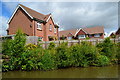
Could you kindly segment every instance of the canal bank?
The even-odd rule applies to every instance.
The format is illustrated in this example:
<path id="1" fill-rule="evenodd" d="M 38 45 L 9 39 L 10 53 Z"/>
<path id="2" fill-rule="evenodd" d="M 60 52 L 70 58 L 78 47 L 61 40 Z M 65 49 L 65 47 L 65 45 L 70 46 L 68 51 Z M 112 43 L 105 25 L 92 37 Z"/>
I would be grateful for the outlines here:
<path id="1" fill-rule="evenodd" d="M 113 66 L 98 67 L 94 67 L 80 68 L 82 67 L 74 68 L 75 67 L 62 69 L 47 71 L 27 71 L 29 72 L 25 71 L 15 71 L 3 72 L 2 75 L 3 78 L 118 78 L 118 73 L 120 66 L 120 65 L 111 65 Z"/>

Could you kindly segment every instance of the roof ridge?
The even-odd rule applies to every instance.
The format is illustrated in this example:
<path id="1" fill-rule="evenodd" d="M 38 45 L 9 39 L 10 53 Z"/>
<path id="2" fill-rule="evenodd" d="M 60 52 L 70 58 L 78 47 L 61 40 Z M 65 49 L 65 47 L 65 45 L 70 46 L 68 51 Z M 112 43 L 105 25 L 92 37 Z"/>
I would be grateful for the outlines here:
<path id="1" fill-rule="evenodd" d="M 28 7 L 21 4 L 18 4 L 22 7 L 28 12 L 25 8 L 26 8 L 35 12 L 41 15 L 45 16 L 47 16 L 43 14 L 32 9 Z"/>

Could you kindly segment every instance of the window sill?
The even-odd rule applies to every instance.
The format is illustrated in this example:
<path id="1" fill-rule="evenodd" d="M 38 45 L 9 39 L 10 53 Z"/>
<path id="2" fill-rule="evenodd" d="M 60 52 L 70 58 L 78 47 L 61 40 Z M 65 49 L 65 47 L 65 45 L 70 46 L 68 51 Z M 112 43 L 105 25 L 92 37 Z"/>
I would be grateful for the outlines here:
<path id="1" fill-rule="evenodd" d="M 48 30 L 51 32 L 52 32 L 52 30 Z"/>
<path id="2" fill-rule="evenodd" d="M 37 29 L 37 30 L 42 31 L 42 29 L 38 28 Z"/>

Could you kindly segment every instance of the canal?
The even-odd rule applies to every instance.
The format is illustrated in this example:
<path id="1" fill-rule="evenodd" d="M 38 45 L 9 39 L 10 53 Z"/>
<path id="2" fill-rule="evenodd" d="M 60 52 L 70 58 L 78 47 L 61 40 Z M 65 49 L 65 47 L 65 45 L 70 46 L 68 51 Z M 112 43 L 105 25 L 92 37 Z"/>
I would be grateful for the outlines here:
<path id="1" fill-rule="evenodd" d="M 71 68 L 61 69 L 49 71 L 28 71 L 30 72 L 24 71 L 15 71 L 3 72 L 2 75 L 3 78 L 118 78 L 118 69 L 120 66 L 120 65 L 112 65 L 114 66 L 99 67 L 94 67 L 80 68 L 82 67 L 75 68 Z"/>

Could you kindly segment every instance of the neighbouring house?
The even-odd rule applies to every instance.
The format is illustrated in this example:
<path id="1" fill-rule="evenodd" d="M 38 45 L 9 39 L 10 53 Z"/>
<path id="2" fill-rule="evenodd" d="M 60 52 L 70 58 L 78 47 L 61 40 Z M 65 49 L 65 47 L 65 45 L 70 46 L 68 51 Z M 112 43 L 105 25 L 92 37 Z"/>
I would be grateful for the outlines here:
<path id="1" fill-rule="evenodd" d="M 117 28 L 119 29 L 115 32 L 113 32 L 108 36 L 111 38 L 120 38 L 120 28 Z"/>
<path id="2" fill-rule="evenodd" d="M 109 37 L 111 38 L 115 38 L 116 36 L 115 32 L 112 32 Z"/>
<path id="3" fill-rule="evenodd" d="M 12 15 L 8 22 L 8 26 L 9 26 L 7 30 L 7 34 L 10 35 L 14 35 L 18 29 L 20 29 L 28 36 L 36 36 L 43 41 L 48 41 L 58 39 L 58 30 L 59 26 L 55 24 L 55 23 L 51 14 L 45 15 L 35 11 L 23 5 L 19 4 Z"/>
<path id="4" fill-rule="evenodd" d="M 116 38 L 119 38 L 120 40 L 120 27 L 119 27 L 115 34 L 116 34 Z"/>
<path id="5" fill-rule="evenodd" d="M 90 28 L 85 28 L 75 29 L 60 31 L 59 34 L 59 38 L 61 39 L 65 39 L 69 40 L 74 39 L 81 39 L 79 40 L 84 39 L 103 39 L 104 37 L 104 27 L 88 27 Z"/>

